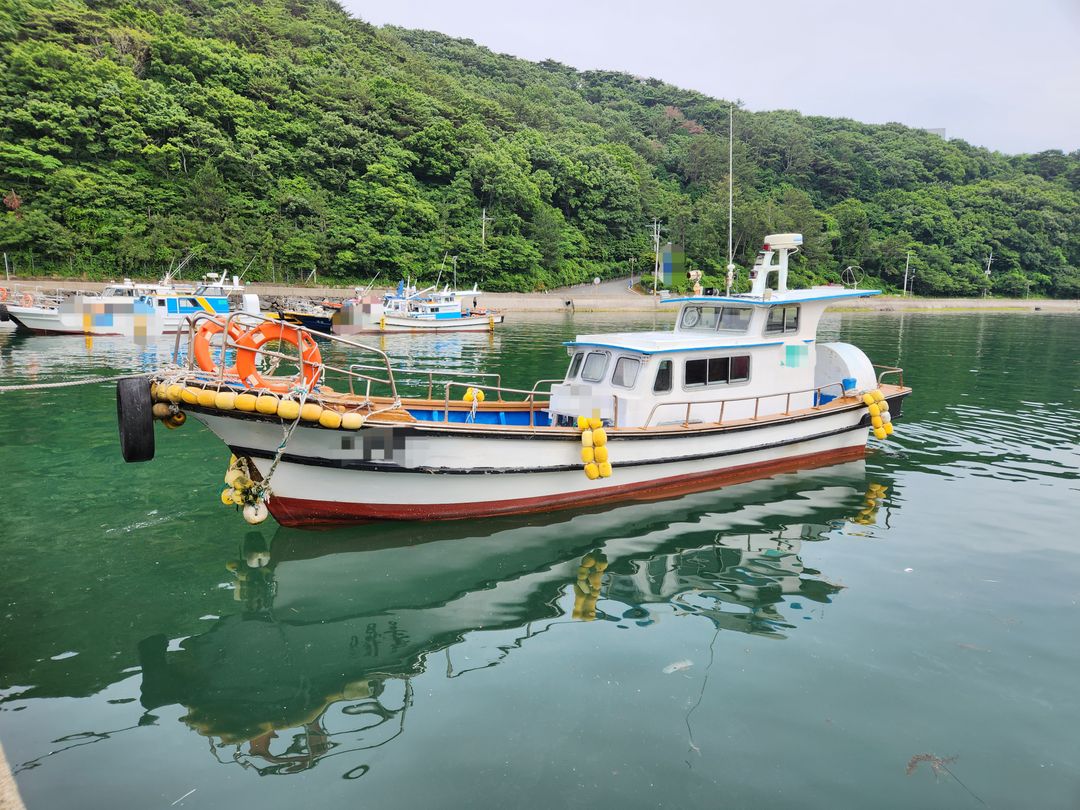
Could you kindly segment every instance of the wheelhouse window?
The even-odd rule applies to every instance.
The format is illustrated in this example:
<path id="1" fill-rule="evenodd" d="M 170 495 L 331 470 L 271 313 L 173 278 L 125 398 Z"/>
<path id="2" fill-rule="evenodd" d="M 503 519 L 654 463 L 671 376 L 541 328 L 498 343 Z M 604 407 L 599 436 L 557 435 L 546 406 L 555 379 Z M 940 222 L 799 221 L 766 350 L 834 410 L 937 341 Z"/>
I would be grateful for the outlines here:
<path id="1" fill-rule="evenodd" d="M 777 334 L 797 332 L 799 327 L 799 307 L 795 305 L 779 307 L 772 307 L 769 311 L 765 330 L 765 334 Z"/>
<path id="2" fill-rule="evenodd" d="M 723 307 L 696 305 L 689 305 L 684 308 L 680 322 L 680 329 L 687 331 L 715 331 Z"/>
<path id="3" fill-rule="evenodd" d="M 724 332 L 732 332 L 743 333 L 747 331 L 749 327 L 752 310 L 748 307 L 740 307 L 724 306 L 718 326 L 718 330 Z"/>
<path id="4" fill-rule="evenodd" d="M 583 381 L 590 382 L 600 382 L 604 377 L 609 358 L 608 354 L 603 352 L 589 352 L 585 360 L 581 376 Z"/>
<path id="5" fill-rule="evenodd" d="M 662 360 L 659 364 L 653 387 L 653 393 L 666 393 L 672 391 L 672 371 L 673 365 L 671 360 Z"/>
<path id="6" fill-rule="evenodd" d="M 629 357 L 620 357 L 616 362 L 611 381 L 614 386 L 625 388 L 634 388 L 640 367 L 640 359 Z"/>
<path id="7" fill-rule="evenodd" d="M 689 305 L 683 310 L 680 322 L 680 329 L 686 331 L 743 333 L 748 329 L 752 310 L 748 307 L 727 306 Z"/>
<path id="8" fill-rule="evenodd" d="M 726 356 L 687 360 L 684 367 L 684 387 L 694 387 L 743 382 L 749 379 L 749 371 L 750 359 L 748 355 L 740 356 Z"/>
<path id="9" fill-rule="evenodd" d="M 585 356 L 585 352 L 576 352 L 573 357 L 565 378 L 566 382 L 576 378 Z"/>

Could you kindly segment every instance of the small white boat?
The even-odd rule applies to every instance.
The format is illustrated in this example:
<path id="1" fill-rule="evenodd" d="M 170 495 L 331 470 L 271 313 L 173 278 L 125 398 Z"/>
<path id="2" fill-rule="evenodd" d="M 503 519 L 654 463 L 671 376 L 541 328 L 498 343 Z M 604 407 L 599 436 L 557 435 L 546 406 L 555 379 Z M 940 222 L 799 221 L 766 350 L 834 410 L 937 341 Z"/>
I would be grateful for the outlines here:
<path id="1" fill-rule="evenodd" d="M 380 519 L 448 519 L 530 512 L 707 489 L 791 469 L 854 459 L 864 454 L 869 427 L 880 440 L 887 437 L 910 389 L 903 385 L 902 369 L 875 367 L 860 349 L 845 343 L 817 343 L 818 320 L 830 303 L 877 292 L 829 287 L 788 290 L 788 255 L 802 244 L 798 233 L 769 236 L 752 272 L 752 291 L 744 295 L 703 295 L 669 300 L 680 308 L 673 331 L 581 335 L 569 343 L 570 366 L 562 379 L 540 381 L 527 390 L 506 388 L 495 375 L 428 373 L 426 387 L 411 397 L 398 388 L 395 370 L 384 352 L 340 337 L 336 339 L 370 358 L 341 369 L 323 363 L 311 334 L 285 325 L 233 315 L 224 323 L 200 314 L 193 317 L 185 359 L 145 380 L 122 380 L 119 411 L 122 446 L 126 460 L 144 460 L 153 454 L 152 404 L 159 418 L 181 422 L 186 411 L 205 424 L 230 448 L 243 472 L 239 490 L 222 495 L 247 505 L 246 517 L 258 521 L 266 508 L 284 526 Z M 235 370 L 211 358 L 208 340 L 228 333 L 225 349 L 236 349 Z M 269 377 L 262 368 L 291 361 L 297 370 L 290 376 Z M 296 348 L 293 353 L 269 350 L 271 344 Z"/>
<path id="2" fill-rule="evenodd" d="M 231 310 L 230 296 L 242 294 L 244 289 L 236 276 L 230 281 L 211 272 L 195 288 L 177 286 L 168 278 L 156 284 L 139 284 L 127 279 L 121 284 L 108 286 L 99 294 L 77 294 L 57 301 L 46 299 L 32 293 L 23 293 L 16 304 L 7 306 L 7 314 L 21 329 L 38 334 L 66 334 L 104 336 L 115 335 L 137 338 L 175 333 L 184 327 L 188 317 L 194 313 L 201 312 L 217 315 L 227 315 Z M 257 296 L 254 302 L 244 305 L 257 307 Z"/>
<path id="3" fill-rule="evenodd" d="M 401 282 L 395 292 L 387 294 L 380 299 L 361 295 L 347 301 L 333 317 L 333 333 L 343 335 L 369 333 L 437 331 L 492 331 L 496 325 L 503 323 L 505 317 L 500 313 L 477 307 L 478 296 L 483 295 L 477 288 L 463 293 L 446 286 L 441 290 L 434 286 L 419 290 L 415 286 Z M 473 306 L 462 308 L 469 295 L 473 300 Z"/>

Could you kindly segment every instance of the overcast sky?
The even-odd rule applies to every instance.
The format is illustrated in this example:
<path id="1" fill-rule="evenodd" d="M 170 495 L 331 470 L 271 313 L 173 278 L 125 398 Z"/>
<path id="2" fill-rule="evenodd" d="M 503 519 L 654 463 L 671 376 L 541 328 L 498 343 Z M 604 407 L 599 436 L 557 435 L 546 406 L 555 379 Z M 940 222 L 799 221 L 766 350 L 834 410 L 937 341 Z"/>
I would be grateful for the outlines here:
<path id="1" fill-rule="evenodd" d="M 741 99 L 750 110 L 787 109 L 877 123 L 897 121 L 913 127 L 946 128 L 946 135 L 1010 153 L 1057 148 L 1070 151 L 1080 148 L 1080 0 L 740 0 L 668 0 L 648 3 L 631 0 L 341 0 L 348 10 L 370 23 L 440 31 L 451 36 L 471 39 L 493 50 L 535 61 L 550 58 L 579 69 L 612 69 L 657 78 L 723 99 Z"/>

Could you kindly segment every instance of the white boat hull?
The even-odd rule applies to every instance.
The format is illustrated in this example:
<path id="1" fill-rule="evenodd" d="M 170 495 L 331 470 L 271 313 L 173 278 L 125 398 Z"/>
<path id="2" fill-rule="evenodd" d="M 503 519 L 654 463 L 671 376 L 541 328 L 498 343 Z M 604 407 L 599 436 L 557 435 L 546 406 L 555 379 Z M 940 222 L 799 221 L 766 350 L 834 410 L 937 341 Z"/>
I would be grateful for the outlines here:
<path id="1" fill-rule="evenodd" d="M 271 480 L 270 511 L 283 526 L 379 519 L 450 519 L 542 511 L 617 500 L 657 498 L 765 476 L 781 471 L 854 459 L 864 454 L 867 436 L 865 407 L 854 404 L 742 425 L 663 431 L 611 431 L 608 444 L 613 473 L 609 479 L 588 480 L 582 469 L 579 434 L 572 429 L 536 429 L 419 422 L 341 431 L 303 424 L 295 430 Z M 283 433 L 280 419 L 192 408 L 193 412 L 239 456 L 250 457 L 261 475 L 267 475 Z"/>
<path id="2" fill-rule="evenodd" d="M 21 328 L 40 334 L 67 334 L 74 335 L 142 337 L 176 333 L 182 328 L 186 315 L 128 311 L 103 314 L 88 311 L 84 313 L 64 311 L 56 308 L 9 306 L 8 312 L 14 322 Z"/>

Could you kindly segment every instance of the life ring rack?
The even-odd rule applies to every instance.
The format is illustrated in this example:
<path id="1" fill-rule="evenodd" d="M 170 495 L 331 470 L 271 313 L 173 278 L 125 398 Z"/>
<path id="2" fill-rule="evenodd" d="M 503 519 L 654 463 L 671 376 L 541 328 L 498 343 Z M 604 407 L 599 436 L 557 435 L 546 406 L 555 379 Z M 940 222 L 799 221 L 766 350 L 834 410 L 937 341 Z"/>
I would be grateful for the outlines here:
<path id="1" fill-rule="evenodd" d="M 247 331 L 235 341 L 237 350 L 236 365 L 236 374 L 247 388 L 268 390 L 277 393 L 287 393 L 301 383 L 310 391 L 318 383 L 323 370 L 321 353 L 315 340 L 308 332 L 280 321 L 267 321 Z M 276 340 L 291 344 L 298 352 L 299 372 L 293 376 L 281 378 L 262 376 L 256 365 L 258 355 L 263 352 L 265 344 Z"/>
<path id="2" fill-rule="evenodd" d="M 242 324 L 234 320 L 223 321 L 219 318 L 206 318 L 197 329 L 193 341 L 193 355 L 196 363 L 201 370 L 215 375 L 220 374 L 221 370 L 214 358 L 215 351 L 211 341 L 214 336 L 227 332 L 228 336 L 226 344 L 230 341 L 234 344 L 247 332 Z M 230 367 L 225 370 L 226 376 L 236 377 L 236 367 Z"/>

